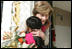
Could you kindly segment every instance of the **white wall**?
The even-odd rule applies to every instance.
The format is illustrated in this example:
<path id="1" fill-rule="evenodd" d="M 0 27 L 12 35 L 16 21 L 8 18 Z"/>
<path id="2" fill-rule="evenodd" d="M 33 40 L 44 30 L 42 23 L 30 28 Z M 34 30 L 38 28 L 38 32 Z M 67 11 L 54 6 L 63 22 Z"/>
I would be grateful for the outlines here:
<path id="1" fill-rule="evenodd" d="M 3 1 L 3 11 L 2 15 L 3 13 L 2 18 L 2 25 L 1 23 L 2 27 L 1 25 L 2 30 L 7 31 L 11 30 L 10 29 L 11 23 L 11 14 L 12 2 L 14 1 Z"/>
<path id="2" fill-rule="evenodd" d="M 3 10 L 2 17 L 1 30 L 1 40 L 3 36 L 2 36 L 4 33 L 4 31 L 7 31 L 5 32 L 10 31 L 11 21 L 11 6 L 13 1 L 3 1 Z"/>
<path id="3" fill-rule="evenodd" d="M 71 27 L 62 26 L 58 25 L 55 25 L 55 29 L 56 37 L 56 47 L 59 48 L 66 48 L 64 47 L 68 48 L 71 48 Z"/>
<path id="4" fill-rule="evenodd" d="M 53 1 L 53 7 L 57 7 L 64 10 L 71 12 L 71 1 Z"/>
<path id="5" fill-rule="evenodd" d="M 11 9 L 12 7 L 11 6 L 13 1 L 3 1 L 3 11 L 2 15 L 3 13 L 2 17 L 1 30 L 1 46 L 4 46 L 2 45 L 4 41 L 3 42 L 3 37 L 4 31 L 7 31 L 5 32 L 10 31 L 11 21 Z M 9 43 L 9 42 L 8 41 L 8 43 Z M 4 42 L 4 44 L 5 44 L 5 43 Z"/>

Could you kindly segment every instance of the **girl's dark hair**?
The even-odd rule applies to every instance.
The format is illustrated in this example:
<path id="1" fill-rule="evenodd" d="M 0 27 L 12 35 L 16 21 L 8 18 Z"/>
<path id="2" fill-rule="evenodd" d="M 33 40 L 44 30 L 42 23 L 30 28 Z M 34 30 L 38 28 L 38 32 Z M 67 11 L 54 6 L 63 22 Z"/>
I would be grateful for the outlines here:
<path id="1" fill-rule="evenodd" d="M 35 29 L 40 29 L 42 27 L 42 23 L 40 19 L 39 18 L 35 16 L 33 16 L 29 17 L 26 21 L 26 24 L 28 28 Z"/>
<path id="2" fill-rule="evenodd" d="M 42 38 L 37 36 L 33 36 L 34 40 L 35 40 L 36 44 L 38 47 L 36 48 L 44 48 L 44 42 Z"/>
<path id="3" fill-rule="evenodd" d="M 26 24 L 28 28 L 35 29 L 40 29 L 42 27 L 42 23 L 40 19 L 39 18 L 35 16 L 33 16 L 29 17 L 26 21 Z M 35 40 L 36 44 L 38 47 L 36 48 L 43 48 L 44 44 L 44 42 L 42 38 L 41 37 L 33 36 L 34 40 Z"/>

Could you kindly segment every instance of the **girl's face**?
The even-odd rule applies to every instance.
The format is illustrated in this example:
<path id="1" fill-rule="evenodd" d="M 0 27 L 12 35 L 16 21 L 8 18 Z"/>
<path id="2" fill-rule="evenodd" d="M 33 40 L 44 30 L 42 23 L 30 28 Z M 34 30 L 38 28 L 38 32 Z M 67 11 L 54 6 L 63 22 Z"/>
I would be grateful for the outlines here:
<path id="1" fill-rule="evenodd" d="M 44 24 L 49 17 L 49 14 L 48 13 L 42 14 L 38 13 L 37 15 L 36 13 L 36 17 L 40 18 L 43 26 L 43 24 Z"/>

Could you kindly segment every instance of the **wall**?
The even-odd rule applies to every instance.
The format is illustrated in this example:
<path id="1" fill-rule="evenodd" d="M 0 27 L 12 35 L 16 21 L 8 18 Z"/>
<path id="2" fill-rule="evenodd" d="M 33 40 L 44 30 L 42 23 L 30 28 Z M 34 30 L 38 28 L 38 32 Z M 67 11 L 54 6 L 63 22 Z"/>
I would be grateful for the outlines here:
<path id="1" fill-rule="evenodd" d="M 2 25 L 1 23 L 2 27 L 1 25 L 2 30 L 7 31 L 11 30 L 10 29 L 11 23 L 10 25 L 11 21 L 11 10 L 12 6 L 11 6 L 13 1 L 3 1 L 3 10 L 2 21 Z"/>
<path id="2" fill-rule="evenodd" d="M 55 24 L 55 28 L 56 38 L 56 47 L 58 48 L 62 48 L 66 47 L 67 48 L 71 48 L 71 27 L 64 26 L 56 25 Z"/>
<path id="3" fill-rule="evenodd" d="M 61 9 L 57 7 L 53 7 L 54 11 L 53 18 L 54 22 L 53 20 L 53 24 L 58 25 L 71 27 L 71 13 L 62 9 Z M 63 18 L 63 20 L 61 20 L 61 16 L 57 16 L 57 14 L 61 14 Z"/>
<path id="4" fill-rule="evenodd" d="M 71 13 L 65 10 L 61 9 L 57 7 L 53 7 L 54 11 L 53 16 L 53 23 L 56 35 L 56 47 L 59 48 L 64 48 L 65 47 L 70 48 L 71 46 Z M 58 13 L 62 14 L 63 18 L 63 20 L 61 20 L 61 16 L 57 16 L 57 14 L 60 14 Z"/>
<path id="5" fill-rule="evenodd" d="M 53 3 L 53 7 L 57 7 L 64 10 L 71 12 L 71 1 L 52 1 Z"/>

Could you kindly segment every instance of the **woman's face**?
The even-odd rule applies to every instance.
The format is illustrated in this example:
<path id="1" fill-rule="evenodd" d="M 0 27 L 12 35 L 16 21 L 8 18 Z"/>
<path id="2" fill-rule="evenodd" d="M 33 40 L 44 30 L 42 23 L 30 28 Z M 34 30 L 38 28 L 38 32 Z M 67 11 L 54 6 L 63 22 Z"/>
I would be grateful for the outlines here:
<path id="1" fill-rule="evenodd" d="M 49 17 L 49 14 L 48 13 L 42 14 L 38 13 L 37 15 L 36 13 L 36 17 L 40 18 L 43 26 L 43 24 L 44 24 Z"/>

